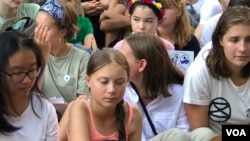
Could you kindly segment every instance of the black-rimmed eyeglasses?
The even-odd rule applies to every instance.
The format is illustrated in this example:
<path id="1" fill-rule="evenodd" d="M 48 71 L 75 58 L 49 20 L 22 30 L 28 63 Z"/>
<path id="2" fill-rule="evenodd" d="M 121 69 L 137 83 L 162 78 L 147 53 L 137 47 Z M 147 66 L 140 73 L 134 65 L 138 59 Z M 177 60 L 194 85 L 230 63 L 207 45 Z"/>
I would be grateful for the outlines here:
<path id="1" fill-rule="evenodd" d="M 11 74 L 4 71 L 1 72 L 3 72 L 7 75 L 11 77 L 11 81 L 17 83 L 22 82 L 25 78 L 27 75 L 31 80 L 33 79 L 37 77 L 38 77 L 41 72 L 41 67 L 40 67 L 33 69 L 26 72 L 22 72 L 14 73 Z"/>

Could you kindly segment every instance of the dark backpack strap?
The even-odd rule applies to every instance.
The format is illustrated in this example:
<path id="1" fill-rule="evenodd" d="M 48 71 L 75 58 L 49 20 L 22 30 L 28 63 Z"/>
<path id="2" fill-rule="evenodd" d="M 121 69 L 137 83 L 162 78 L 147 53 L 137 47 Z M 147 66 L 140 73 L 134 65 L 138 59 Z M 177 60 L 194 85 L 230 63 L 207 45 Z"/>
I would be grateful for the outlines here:
<path id="1" fill-rule="evenodd" d="M 0 31 L 3 32 L 11 30 L 18 30 L 23 32 L 27 34 L 29 37 L 33 37 L 34 36 L 35 24 L 35 20 L 31 19 L 33 18 L 27 17 L 16 17 L 11 19 L 10 19 L 4 22 L 3 26 L 2 26 Z M 21 26 L 16 29 L 14 25 L 18 23 L 19 21 L 21 24 Z"/>
<path id="2" fill-rule="evenodd" d="M 139 98 L 139 101 L 145 114 L 148 121 L 153 132 L 155 136 L 158 134 L 152 121 L 149 115 L 144 103 L 143 102 L 141 97 L 137 89 L 134 84 L 135 83 L 130 82 L 130 84 L 135 91 Z"/>

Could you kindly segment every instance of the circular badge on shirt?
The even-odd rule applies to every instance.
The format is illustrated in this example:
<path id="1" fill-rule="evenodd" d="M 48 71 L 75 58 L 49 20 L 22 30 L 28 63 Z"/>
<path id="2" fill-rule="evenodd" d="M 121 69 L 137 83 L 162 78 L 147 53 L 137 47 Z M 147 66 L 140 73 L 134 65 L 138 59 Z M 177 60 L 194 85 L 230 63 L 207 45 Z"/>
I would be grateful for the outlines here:
<path id="1" fill-rule="evenodd" d="M 63 79 L 65 80 L 63 81 L 67 81 L 66 82 L 70 80 L 70 76 L 69 75 L 65 75 Z"/>

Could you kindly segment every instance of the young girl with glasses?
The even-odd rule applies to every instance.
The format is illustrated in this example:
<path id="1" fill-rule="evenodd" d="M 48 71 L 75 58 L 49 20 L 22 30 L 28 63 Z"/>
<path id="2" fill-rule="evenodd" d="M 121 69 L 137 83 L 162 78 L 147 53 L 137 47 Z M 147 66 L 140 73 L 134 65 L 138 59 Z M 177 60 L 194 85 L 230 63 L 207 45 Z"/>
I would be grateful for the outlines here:
<path id="1" fill-rule="evenodd" d="M 27 39 L 27 36 L 23 34 L 16 31 L 8 31 L 6 32 L 0 33 L 0 42 L 1 46 L 0 51 L 0 102 L 0 140 L 7 141 L 14 140 L 37 141 L 46 141 L 44 140 L 57 141 L 58 139 L 58 123 L 56 114 L 55 109 L 51 103 L 45 97 L 43 93 L 39 90 L 38 85 L 38 81 L 41 76 L 44 66 L 44 61 L 40 49 L 34 41 L 33 39 Z"/>

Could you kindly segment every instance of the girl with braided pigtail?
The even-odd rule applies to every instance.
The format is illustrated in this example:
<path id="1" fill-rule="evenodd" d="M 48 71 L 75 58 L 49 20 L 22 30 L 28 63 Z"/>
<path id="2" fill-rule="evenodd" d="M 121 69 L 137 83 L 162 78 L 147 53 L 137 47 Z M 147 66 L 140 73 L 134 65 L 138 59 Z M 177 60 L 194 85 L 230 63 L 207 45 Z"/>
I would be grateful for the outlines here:
<path id="1" fill-rule="evenodd" d="M 141 113 L 138 108 L 123 100 L 124 93 L 128 80 L 130 70 L 126 59 L 123 54 L 116 50 L 110 49 L 106 49 L 96 52 L 90 59 L 87 68 L 87 73 L 86 80 L 87 84 L 90 89 L 91 93 L 91 99 L 78 100 L 72 103 L 69 110 L 68 119 L 68 128 L 67 130 L 68 140 L 73 141 L 133 141 L 141 141 L 142 123 L 142 118 Z"/>

